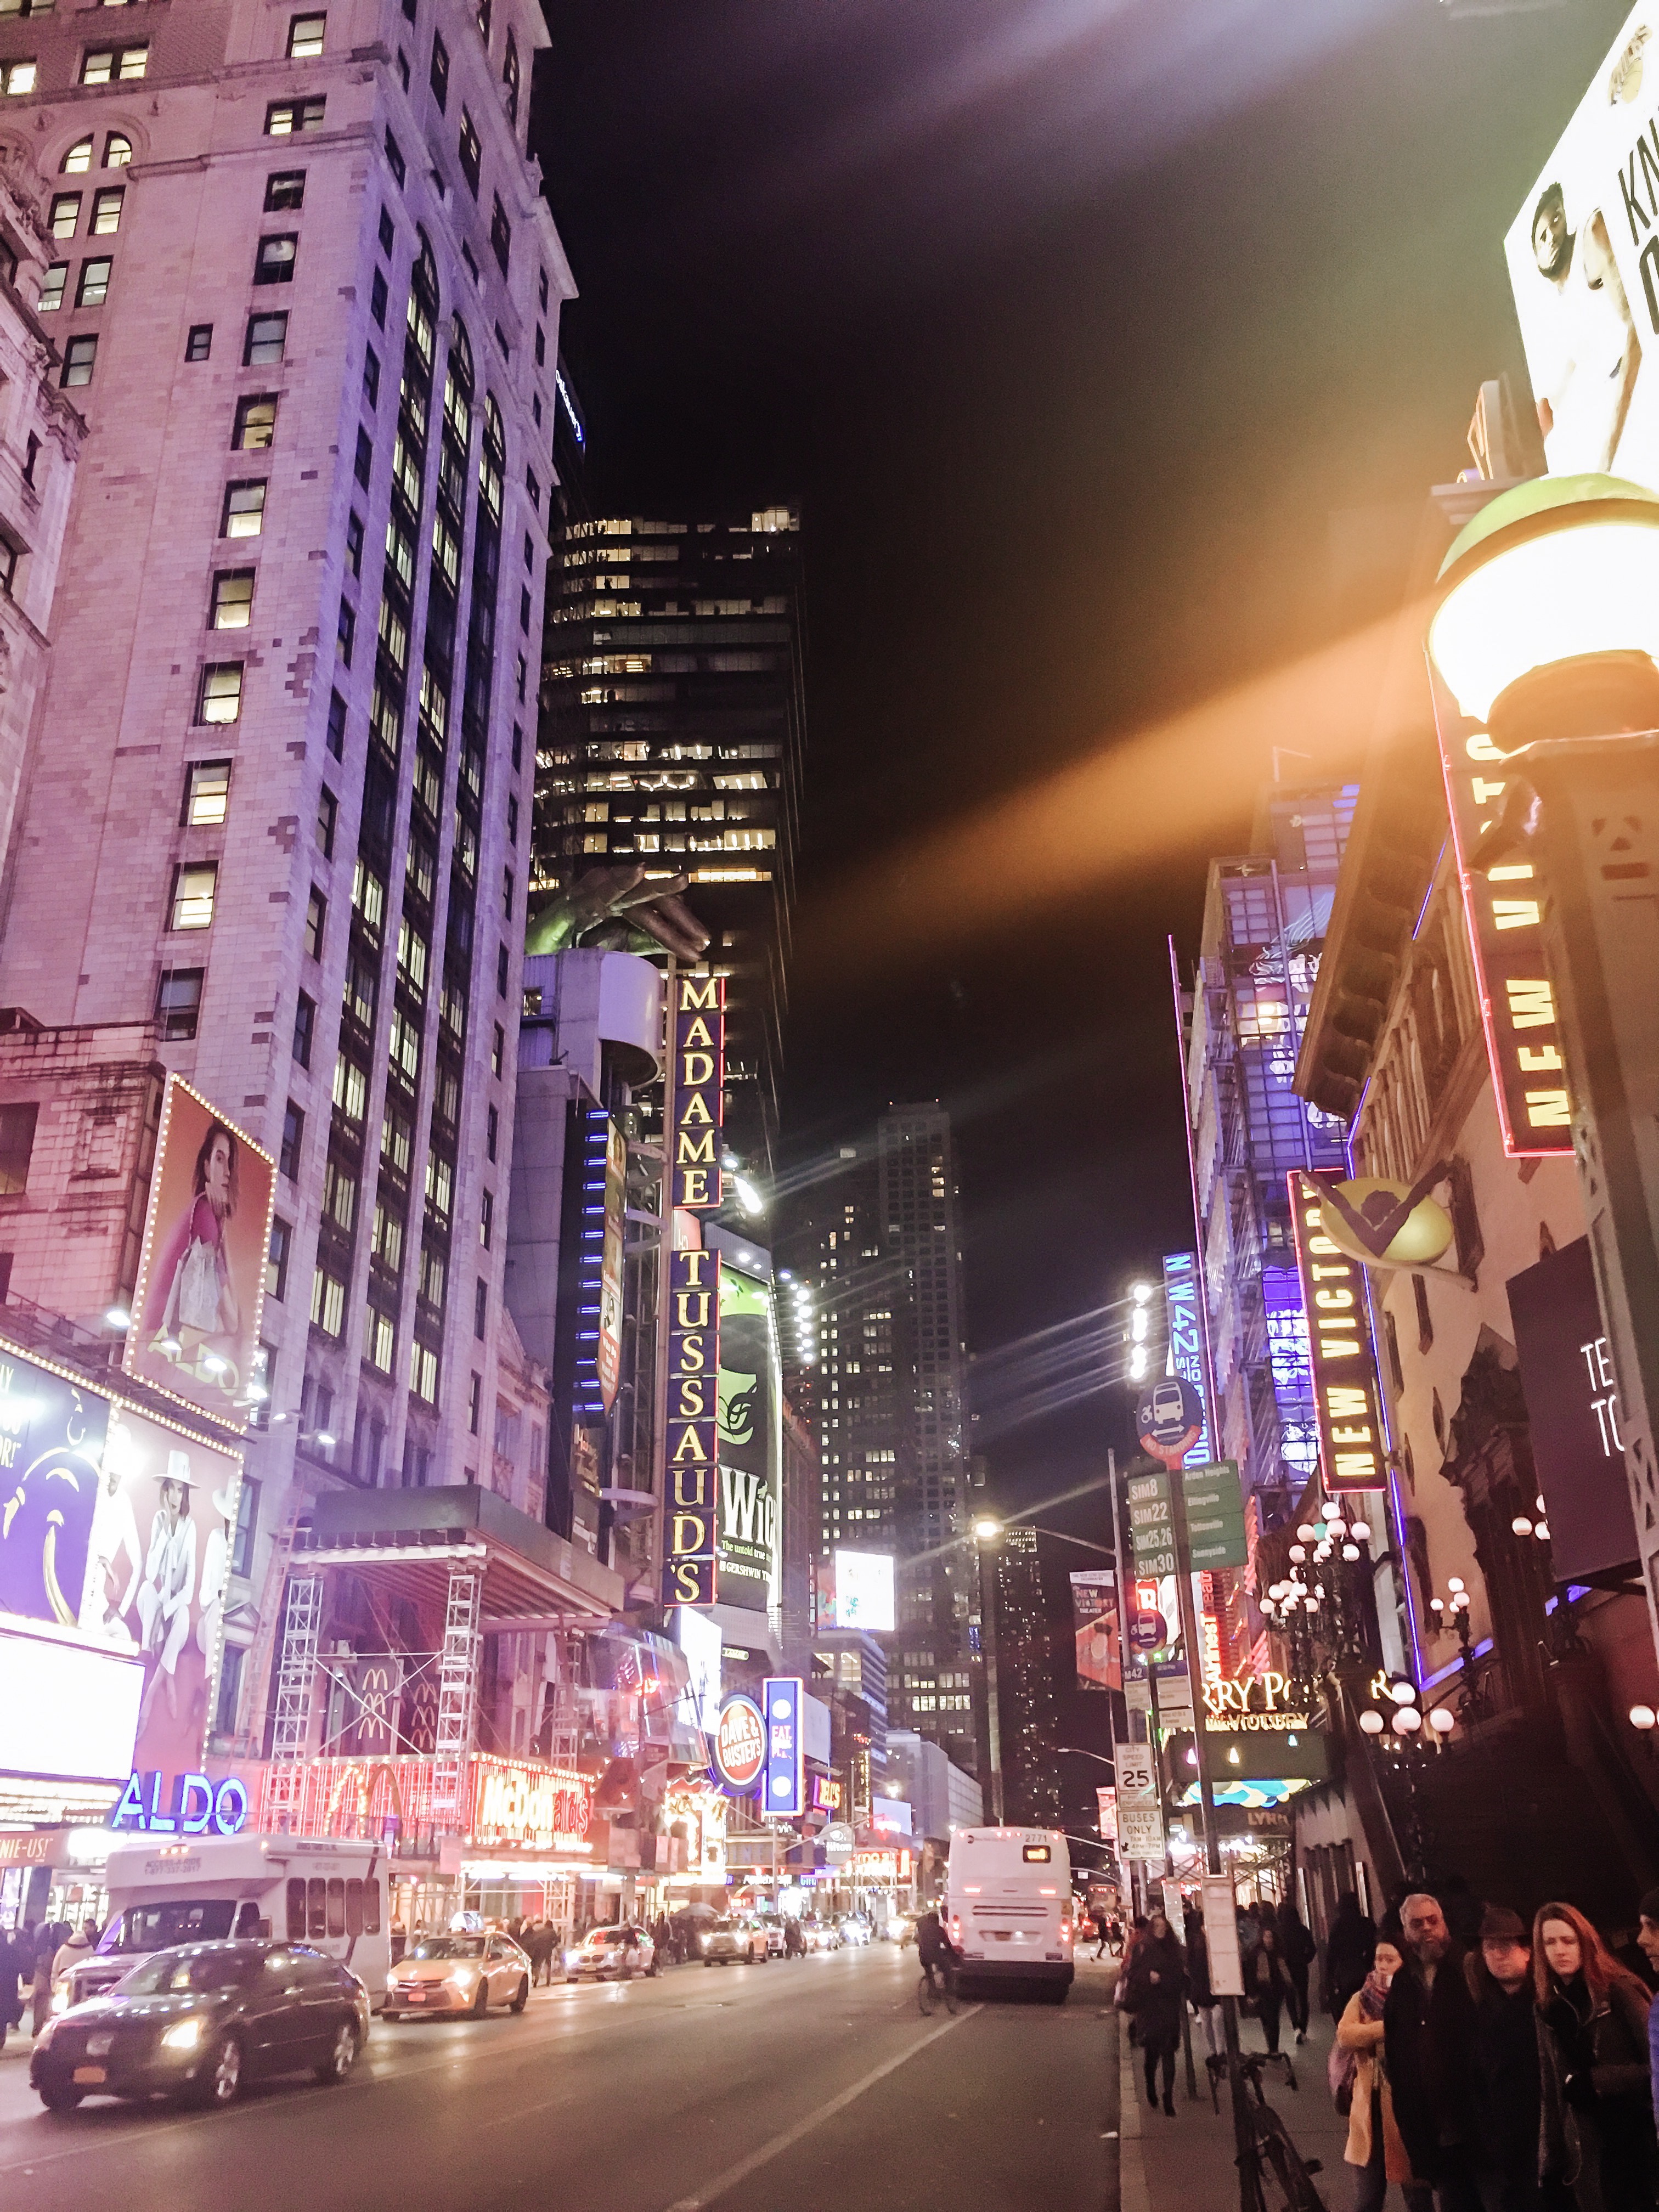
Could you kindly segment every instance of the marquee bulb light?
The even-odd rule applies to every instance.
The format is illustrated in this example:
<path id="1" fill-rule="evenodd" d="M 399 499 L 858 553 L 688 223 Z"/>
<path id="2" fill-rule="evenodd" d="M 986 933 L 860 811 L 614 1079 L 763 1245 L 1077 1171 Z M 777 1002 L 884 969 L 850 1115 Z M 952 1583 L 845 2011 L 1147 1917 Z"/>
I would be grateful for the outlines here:
<path id="1" fill-rule="evenodd" d="M 1147 1367 L 1147 1355 L 1144 1347 L 1136 1347 L 1131 1352 L 1129 1363 L 1129 1374 L 1132 1380 L 1144 1379 Z"/>
<path id="2" fill-rule="evenodd" d="M 1132 1317 L 1131 1325 L 1132 1340 L 1137 1343 L 1143 1342 L 1146 1338 L 1148 1328 L 1148 1316 L 1145 1310 L 1137 1310 Z"/>
<path id="3" fill-rule="evenodd" d="M 1137 1305 L 1144 1305 L 1150 1302 L 1153 1293 L 1152 1286 L 1143 1282 L 1135 1284 L 1133 1287 L 1132 1296 Z"/>
<path id="4" fill-rule="evenodd" d="M 1517 1515 L 1512 1518 L 1511 1525 L 1512 1532 L 1518 1536 L 1524 1537 L 1533 1534 L 1534 1524 L 1530 1518 L 1523 1515 Z"/>
<path id="5" fill-rule="evenodd" d="M 1652 1706 L 1637 1703 L 1630 1708 L 1628 1717 L 1632 1727 L 1644 1733 L 1651 1731 L 1659 1726 L 1659 1715 Z"/>
<path id="6" fill-rule="evenodd" d="M 1540 1540 L 1547 1542 L 1550 1540 L 1550 1530 L 1547 1522 L 1541 1521 L 1535 1524 L 1534 1534 Z"/>

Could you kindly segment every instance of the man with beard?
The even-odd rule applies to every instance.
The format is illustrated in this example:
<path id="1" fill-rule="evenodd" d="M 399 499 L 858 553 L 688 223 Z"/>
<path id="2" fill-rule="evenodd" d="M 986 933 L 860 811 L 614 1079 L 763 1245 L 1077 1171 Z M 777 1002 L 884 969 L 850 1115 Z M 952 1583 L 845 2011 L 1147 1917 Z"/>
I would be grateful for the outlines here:
<path id="1" fill-rule="evenodd" d="M 1472 2164 L 1472 2110 L 1468 2067 L 1475 2024 L 1475 2004 L 1440 1905 L 1432 1895 L 1413 1893 L 1400 1908 L 1406 1969 L 1394 1977 L 1384 2010 L 1384 2047 L 1395 2119 L 1415 2176 L 1433 2186 L 1439 2212 L 1481 2212 Z"/>

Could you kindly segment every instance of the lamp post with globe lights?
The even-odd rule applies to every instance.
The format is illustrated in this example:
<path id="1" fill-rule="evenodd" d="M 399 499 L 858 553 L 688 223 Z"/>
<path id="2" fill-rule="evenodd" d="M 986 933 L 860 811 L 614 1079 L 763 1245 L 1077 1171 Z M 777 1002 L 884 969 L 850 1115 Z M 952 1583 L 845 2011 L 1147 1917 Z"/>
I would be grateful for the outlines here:
<path id="1" fill-rule="evenodd" d="M 1493 498 L 1457 537 L 1443 562 L 1427 639 L 1430 659 L 1462 715 L 1486 734 L 1469 740 L 1500 765 L 1490 782 L 1499 809 L 1468 863 L 1477 870 L 1499 865 L 1538 908 L 1553 1015 L 1522 1042 L 1539 1109 L 1559 1126 L 1569 1115 L 1601 1312 L 1617 1382 L 1620 1426 L 1652 1633 L 1659 1648 L 1659 1468 L 1653 1423 L 1659 1410 L 1659 941 L 1650 887 L 1659 867 L 1659 493 L 1602 474 L 1532 479 Z"/>

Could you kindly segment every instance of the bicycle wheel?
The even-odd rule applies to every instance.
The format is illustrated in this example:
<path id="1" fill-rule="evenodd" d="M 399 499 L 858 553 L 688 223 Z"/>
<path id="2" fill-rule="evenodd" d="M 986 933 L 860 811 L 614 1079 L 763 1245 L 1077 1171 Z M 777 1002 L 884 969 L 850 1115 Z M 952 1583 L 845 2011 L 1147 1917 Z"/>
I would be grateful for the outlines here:
<path id="1" fill-rule="evenodd" d="M 925 1972 L 920 1978 L 917 1988 L 917 1999 L 920 2010 L 924 2017 L 933 2017 L 938 1999 L 938 1990 Z"/>
<path id="2" fill-rule="evenodd" d="M 1263 2202 L 1268 2212 L 1328 2212 L 1325 2203 L 1287 2132 L 1269 2107 L 1258 2122 L 1259 2172 Z"/>
<path id="3" fill-rule="evenodd" d="M 949 2014 L 954 2016 L 958 2013 L 960 2000 L 956 1975 L 952 1972 L 947 1972 L 941 1977 L 945 2005 Z"/>

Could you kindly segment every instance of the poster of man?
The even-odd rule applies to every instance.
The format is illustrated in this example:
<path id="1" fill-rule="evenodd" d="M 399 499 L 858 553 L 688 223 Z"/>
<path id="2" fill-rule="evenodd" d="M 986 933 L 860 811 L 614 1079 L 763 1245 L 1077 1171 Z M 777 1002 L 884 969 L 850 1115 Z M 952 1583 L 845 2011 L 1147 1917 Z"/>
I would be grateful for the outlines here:
<path id="1" fill-rule="evenodd" d="M 1659 489 L 1659 57 L 1653 54 L 1644 8 L 1632 12 L 1515 219 L 1505 240 L 1505 252 L 1548 471 L 1555 476 L 1602 471 Z"/>
<path id="2" fill-rule="evenodd" d="M 139 1273 L 124 1362 L 128 1372 L 231 1425 L 245 1424 L 254 1381 L 274 1188 L 274 1162 L 263 1150 L 174 1074 L 167 1083 Z"/>
<path id="3" fill-rule="evenodd" d="M 90 1637 L 144 1661 L 145 1676 L 134 1764 L 137 1771 L 190 1771 L 198 1766 L 213 1712 L 222 1639 L 222 1617 L 239 1511 L 241 1469 L 238 1455 L 188 1437 L 121 1403 L 111 1413 L 78 1626 Z"/>

